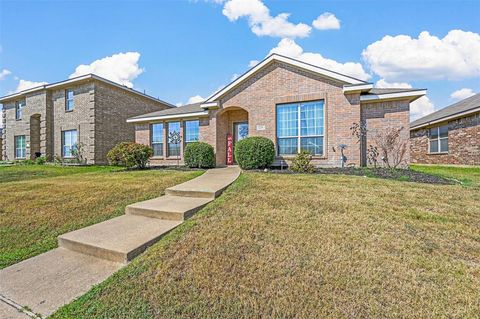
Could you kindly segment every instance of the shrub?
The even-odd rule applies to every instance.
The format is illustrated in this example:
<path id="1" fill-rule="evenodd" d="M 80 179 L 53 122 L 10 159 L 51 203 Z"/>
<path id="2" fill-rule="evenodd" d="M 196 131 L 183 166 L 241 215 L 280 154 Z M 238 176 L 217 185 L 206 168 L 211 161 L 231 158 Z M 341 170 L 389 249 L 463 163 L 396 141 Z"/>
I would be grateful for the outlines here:
<path id="1" fill-rule="evenodd" d="M 188 143 L 185 149 L 184 154 L 184 159 L 186 167 L 195 168 L 210 168 L 215 167 L 215 160 L 214 149 L 210 144 L 202 142 L 194 142 L 192 143 Z"/>
<path id="2" fill-rule="evenodd" d="M 263 137 L 248 137 L 242 140 L 241 140 L 236 143 L 234 152 L 236 160 L 242 169 L 250 169 L 265 168 L 269 166 L 273 163 L 275 156 L 275 148 L 273 143 L 270 139 Z"/>
<path id="3" fill-rule="evenodd" d="M 296 155 L 292 162 L 291 169 L 293 171 L 299 173 L 312 173 L 316 170 L 314 166 L 311 162 L 312 156 L 310 152 L 304 150 L 302 151 Z"/>
<path id="4" fill-rule="evenodd" d="M 145 168 L 148 162 L 150 157 L 153 156 L 153 149 L 145 145 L 131 142 L 123 142 L 118 144 L 108 152 L 107 156 L 108 160 L 111 165 L 124 166 L 130 168 L 136 167 L 141 169 Z"/>
<path id="5" fill-rule="evenodd" d="M 41 157 L 37 157 L 35 160 L 35 163 L 38 165 L 44 165 L 46 162 L 46 157 L 42 156 L 39 156 Z"/>

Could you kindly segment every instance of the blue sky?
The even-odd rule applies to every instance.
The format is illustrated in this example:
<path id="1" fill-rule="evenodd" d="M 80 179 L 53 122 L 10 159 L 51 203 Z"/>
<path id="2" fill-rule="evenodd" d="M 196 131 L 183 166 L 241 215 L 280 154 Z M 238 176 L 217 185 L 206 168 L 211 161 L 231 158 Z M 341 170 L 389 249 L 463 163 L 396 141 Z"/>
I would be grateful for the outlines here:
<path id="1" fill-rule="evenodd" d="M 54 82 L 92 70 L 105 76 L 172 103 L 187 103 L 191 97 L 206 97 L 221 86 L 229 83 L 233 77 L 246 71 L 251 61 L 262 60 L 273 48 L 277 52 L 361 77 L 380 86 L 393 85 L 428 88 L 428 98 L 417 105 L 414 110 L 415 116 L 423 115 L 480 90 L 480 1 L 263 1 L 259 0 L 201 1 L 0 1 L 0 96 L 39 82 Z M 317 27 L 312 22 L 324 14 Z M 290 15 L 278 17 L 282 12 Z"/>

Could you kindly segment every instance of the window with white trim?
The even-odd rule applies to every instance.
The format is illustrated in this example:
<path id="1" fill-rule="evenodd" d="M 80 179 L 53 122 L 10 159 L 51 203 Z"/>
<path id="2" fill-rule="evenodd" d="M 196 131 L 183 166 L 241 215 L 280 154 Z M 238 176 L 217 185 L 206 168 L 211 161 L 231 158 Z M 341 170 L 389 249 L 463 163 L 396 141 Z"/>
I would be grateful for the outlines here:
<path id="1" fill-rule="evenodd" d="M 65 92 L 65 110 L 68 111 L 72 111 L 74 108 L 74 94 L 73 90 L 69 89 L 68 88 Z"/>
<path id="2" fill-rule="evenodd" d="M 168 125 L 168 132 L 167 136 L 168 140 L 167 149 L 168 156 L 180 156 L 180 152 L 181 144 L 179 143 L 172 143 L 171 136 L 170 134 L 176 132 L 174 133 L 180 134 L 180 122 L 170 122 L 166 124 Z"/>
<path id="3" fill-rule="evenodd" d="M 18 120 L 22 119 L 22 111 L 25 106 L 25 101 L 17 101 L 15 105 L 15 116 L 16 120 Z"/>
<path id="4" fill-rule="evenodd" d="M 151 145 L 154 152 L 154 156 L 158 157 L 163 156 L 164 134 L 163 132 L 164 128 L 164 124 L 162 123 L 153 123 L 155 124 L 151 124 Z"/>
<path id="5" fill-rule="evenodd" d="M 22 159 L 26 158 L 26 142 L 25 135 L 20 135 L 22 136 L 16 136 L 14 137 L 15 149 L 15 158 L 18 159 Z"/>
<path id="6" fill-rule="evenodd" d="M 444 153 L 448 152 L 448 124 L 446 125 L 430 128 L 429 145 L 429 152 L 432 153 Z"/>
<path id="7" fill-rule="evenodd" d="M 70 158 L 74 157 L 74 151 L 77 146 L 78 142 L 77 137 L 77 130 L 65 130 L 67 131 L 62 131 L 62 157 L 66 158 Z"/>
<path id="8" fill-rule="evenodd" d="M 185 121 L 184 123 L 185 137 L 185 145 L 189 143 L 198 141 L 199 139 L 199 120 L 191 120 L 189 121 Z"/>
<path id="9" fill-rule="evenodd" d="M 310 102 L 285 104 L 277 105 L 276 111 L 277 123 L 277 149 L 279 155 L 294 155 L 303 150 L 309 151 L 313 155 L 323 155 L 324 143 L 324 100 Z"/>

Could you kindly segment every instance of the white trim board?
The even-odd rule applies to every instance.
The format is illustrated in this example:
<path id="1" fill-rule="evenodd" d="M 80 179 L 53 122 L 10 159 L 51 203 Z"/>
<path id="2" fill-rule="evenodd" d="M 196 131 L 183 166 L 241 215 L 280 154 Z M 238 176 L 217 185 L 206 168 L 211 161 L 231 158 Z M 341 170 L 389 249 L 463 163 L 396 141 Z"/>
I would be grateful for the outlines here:
<path id="1" fill-rule="evenodd" d="M 156 120 L 160 120 L 175 119 L 182 118 L 201 117 L 208 116 L 209 112 L 207 111 L 199 111 L 201 112 L 187 113 L 180 114 L 166 115 L 154 116 L 142 118 L 135 118 L 127 119 L 127 123 L 146 122 Z"/>
<path id="2" fill-rule="evenodd" d="M 360 101 L 363 102 L 371 102 L 403 98 L 412 98 L 411 101 L 412 101 L 426 94 L 427 90 L 413 90 L 415 91 L 410 91 L 395 93 L 377 94 L 361 95 L 360 97 Z"/>

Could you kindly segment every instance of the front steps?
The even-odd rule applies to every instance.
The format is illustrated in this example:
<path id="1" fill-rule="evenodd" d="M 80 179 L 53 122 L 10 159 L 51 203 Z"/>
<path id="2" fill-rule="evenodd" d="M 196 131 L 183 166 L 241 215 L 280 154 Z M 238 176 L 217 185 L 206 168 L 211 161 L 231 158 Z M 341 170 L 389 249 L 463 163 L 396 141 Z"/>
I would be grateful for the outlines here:
<path id="1" fill-rule="evenodd" d="M 97 224 L 62 235 L 58 237 L 59 247 L 84 254 L 107 260 L 126 264 L 160 239 L 165 234 L 179 225 L 214 199 L 239 176 L 240 170 L 237 166 L 209 170 L 199 177 L 167 189 L 166 195 L 149 200 L 128 205 L 125 210 L 126 214 Z"/>

